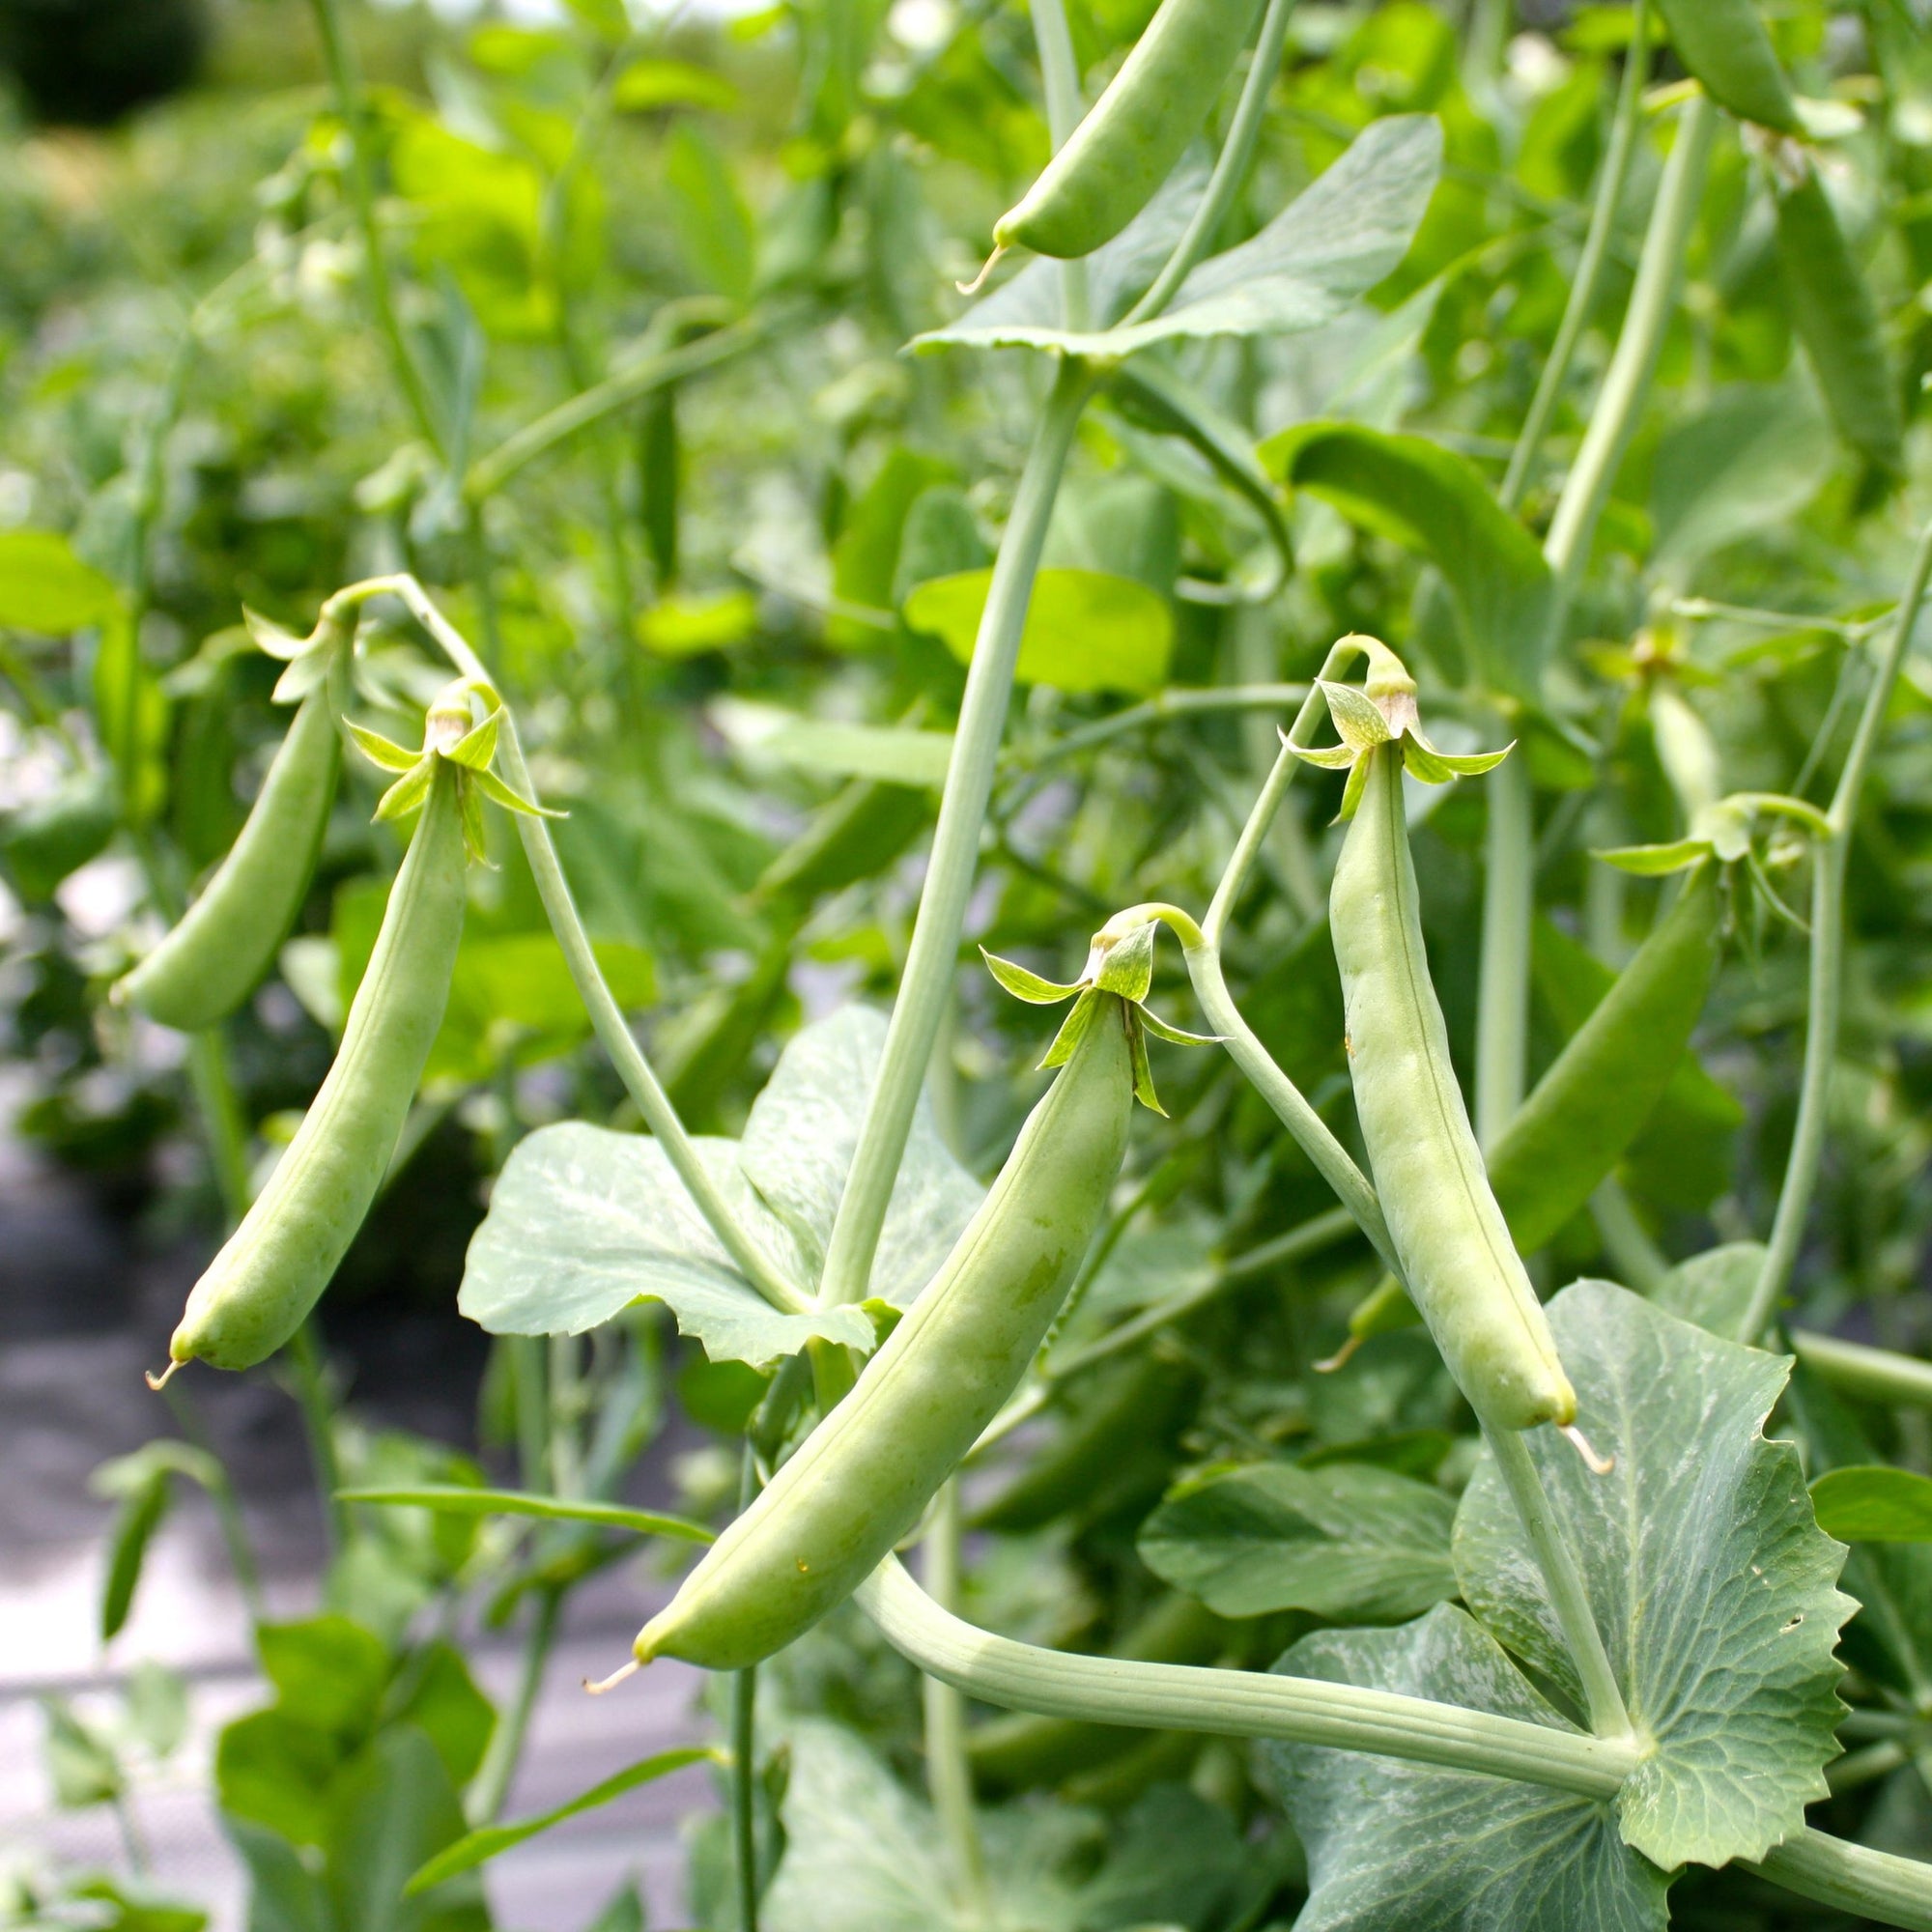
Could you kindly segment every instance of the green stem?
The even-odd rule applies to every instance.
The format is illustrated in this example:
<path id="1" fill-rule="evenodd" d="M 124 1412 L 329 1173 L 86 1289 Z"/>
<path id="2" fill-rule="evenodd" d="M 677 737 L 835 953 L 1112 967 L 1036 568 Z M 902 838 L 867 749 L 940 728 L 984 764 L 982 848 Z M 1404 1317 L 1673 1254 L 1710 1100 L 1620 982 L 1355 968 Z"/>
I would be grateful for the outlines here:
<path id="1" fill-rule="evenodd" d="M 1533 924 L 1535 869 L 1533 794 L 1526 753 L 1520 748 L 1488 777 L 1488 817 L 1476 1042 L 1474 1128 L 1481 1148 L 1493 1149 L 1520 1108 L 1526 1089 L 1531 929 Z"/>
<path id="2" fill-rule="evenodd" d="M 1259 32 L 1252 62 L 1225 142 L 1206 190 L 1181 238 L 1156 280 L 1122 320 L 1125 327 L 1158 316 L 1212 243 L 1247 174 L 1265 113 L 1267 100 L 1281 59 L 1293 0 L 1270 0 Z"/>
<path id="3" fill-rule="evenodd" d="M 1052 150 L 1057 154 L 1071 137 L 1083 118 L 1085 107 L 1077 62 L 1063 0 L 1032 0 L 1032 14 L 1039 58 Z M 1065 327 L 1075 331 L 1089 327 L 1092 320 L 1087 264 L 1083 258 L 1060 263 Z"/>
<path id="4" fill-rule="evenodd" d="M 1544 1577 L 1560 1627 L 1582 1682 L 1592 1729 L 1601 1738 L 1628 1741 L 1634 1736 L 1632 1724 L 1574 1555 L 1558 1525 L 1521 1431 L 1492 1427 L 1484 1421 L 1484 1433 Z"/>
<path id="5" fill-rule="evenodd" d="M 247 1211 L 251 1195 L 246 1131 L 232 1078 L 224 1037 L 218 1025 L 195 1033 L 190 1038 L 188 1058 L 190 1081 L 208 1139 L 213 1166 L 228 1228 L 234 1228 Z"/>
<path id="6" fill-rule="evenodd" d="M 757 1932 L 759 1894 L 755 1806 L 755 1760 L 756 1665 L 732 1674 L 729 1695 L 731 1814 L 734 1872 L 739 1903 L 739 1932 Z M 747 1435 L 742 1455 L 739 1492 L 739 1515 L 750 1508 L 758 1491 L 758 1425 L 766 1420 L 761 1408 Z"/>
<path id="7" fill-rule="evenodd" d="M 1602 1739 L 1405 1695 L 1265 1672 L 1177 1665 L 1056 1652 L 987 1634 L 942 1610 L 892 1558 L 860 1587 L 856 1599 L 888 1641 L 919 1668 L 989 1704 L 1037 1714 L 1130 1727 L 1272 1739 L 1341 1749 L 1373 1752 L 1457 1770 L 1519 1779 L 1605 1801 L 1613 1797 L 1636 1762 L 1635 1750 L 1625 1741 Z"/>
<path id="8" fill-rule="evenodd" d="M 1784 1339 L 1802 1363 L 1819 1378 L 1855 1399 L 1882 1405 L 1932 1410 L 1932 1363 L 1897 1352 L 1804 1330 L 1790 1330 Z"/>
<path id="9" fill-rule="evenodd" d="M 520 1662 L 518 1678 L 510 1701 L 498 1719 L 468 1795 L 465 1807 L 468 1824 L 473 1829 L 495 1823 L 503 1808 L 527 1732 L 555 1635 L 562 1597 L 559 1588 L 548 1586 L 539 1588 Z"/>
<path id="10" fill-rule="evenodd" d="M 266 1620 L 267 1610 L 257 1560 L 247 1531 L 230 1470 L 216 1451 L 205 1424 L 186 1389 L 178 1380 L 171 1380 L 162 1392 L 185 1436 L 208 1458 L 209 1479 L 206 1485 L 237 1585 L 242 1597 L 250 1622 L 257 1625 Z"/>
<path id="11" fill-rule="evenodd" d="M 984 1852 L 975 1815 L 972 1775 L 968 1756 L 965 1700 L 958 1689 L 929 1674 L 923 1681 L 925 1770 L 928 1790 L 971 1919 L 980 1927 L 992 1924 L 992 1906 Z M 943 1612 L 956 1613 L 960 1595 L 961 1520 L 956 1480 L 949 1480 L 939 1492 L 922 1547 L 925 1591 Z"/>
<path id="12" fill-rule="evenodd" d="M 1923 1932 L 1932 1932 L 1932 1864 L 1849 1843 L 1813 1829 L 1808 1829 L 1775 1850 L 1753 1868 L 1777 1885 L 1854 1917 Z"/>
<path id="13" fill-rule="evenodd" d="M 1562 491 L 1545 545 L 1545 556 L 1566 587 L 1584 566 L 1600 514 L 1648 393 L 1664 335 L 1675 311 L 1684 254 L 1699 208 L 1717 114 L 1701 90 L 1686 105 L 1659 188 L 1627 313 L 1589 425 Z"/>
<path id="14" fill-rule="evenodd" d="M 1202 688 L 1177 687 L 1067 732 L 1036 749 L 1014 755 L 1011 762 L 1023 764 L 1028 776 L 1041 766 L 1089 751 L 1138 729 L 1182 717 L 1226 711 L 1250 712 L 1277 711 L 1305 702 L 1311 691 L 1306 684 L 1253 683 Z"/>
<path id="15" fill-rule="evenodd" d="M 1057 489 L 1093 380 L 1082 362 L 1064 361 L 1035 436 L 998 555 L 970 667 L 925 877 L 897 1001 L 827 1253 L 820 1298 L 829 1305 L 865 1297 L 884 1217 L 951 987 L 1028 608 Z"/>
<path id="16" fill-rule="evenodd" d="M 1539 450 L 1566 383 L 1577 347 L 1594 310 L 1641 122 L 1642 94 L 1648 71 L 1647 0 L 1635 0 L 1632 11 L 1631 39 L 1613 117 L 1611 132 L 1587 230 L 1561 322 L 1498 492 L 1504 507 L 1515 511 L 1524 497 Z"/>
<path id="17" fill-rule="evenodd" d="M 1668 1260 L 1644 1230 L 1621 1182 L 1612 1175 L 1602 1181 L 1591 1196 L 1590 1209 L 1605 1249 L 1622 1284 L 1646 1296 L 1655 1293 L 1671 1266 Z"/>
<path id="18" fill-rule="evenodd" d="M 349 1533 L 348 1507 L 339 1497 L 341 1482 L 333 1436 L 333 1415 L 311 1317 L 299 1326 L 286 1347 L 314 1470 L 325 1507 L 326 1561 L 331 1561 L 346 1547 Z"/>
<path id="19" fill-rule="evenodd" d="M 1832 1073 L 1836 1053 L 1844 961 L 1844 886 L 1850 847 L 1863 785 L 1932 574 L 1932 522 L 1928 522 L 1916 548 L 1904 595 L 1898 607 L 1827 815 L 1830 833 L 1816 843 L 1812 884 L 1808 1022 L 1796 1124 L 1766 1256 L 1738 1331 L 1742 1339 L 1754 1342 L 1770 1324 L 1789 1286 L 1816 1185 L 1826 1135 Z"/>
<path id="20" fill-rule="evenodd" d="M 384 341 L 394 377 L 421 437 L 442 454 L 444 441 L 419 367 L 397 317 L 376 209 L 373 177 L 368 156 L 365 116 L 359 81 L 341 10 L 341 0 L 311 0 L 338 113 L 343 121 L 350 147 L 350 192 L 365 259 L 365 272 L 372 315 Z"/>
<path id="21" fill-rule="evenodd" d="M 545 819 L 519 812 L 516 825 L 545 910 L 596 1035 L 624 1086 L 673 1170 L 734 1264 L 770 1305 L 787 1313 L 810 1312 L 812 1299 L 787 1278 L 740 1221 L 699 1157 L 604 979 L 574 901 Z M 328 601 L 334 607 L 388 594 L 400 597 L 462 675 L 489 682 L 484 665 L 413 577 L 399 574 L 352 585 Z M 512 715 L 504 710 L 497 758 L 506 783 L 525 796 L 530 796 L 530 778 Z"/>

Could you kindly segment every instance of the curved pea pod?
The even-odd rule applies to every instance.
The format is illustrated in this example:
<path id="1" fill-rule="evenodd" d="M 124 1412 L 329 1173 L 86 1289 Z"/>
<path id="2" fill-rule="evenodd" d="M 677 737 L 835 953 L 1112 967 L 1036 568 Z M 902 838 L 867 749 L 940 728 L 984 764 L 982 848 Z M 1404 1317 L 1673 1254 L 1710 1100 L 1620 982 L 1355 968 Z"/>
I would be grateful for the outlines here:
<path id="1" fill-rule="evenodd" d="M 1162 0 L 1159 10 L 1106 90 L 1021 200 L 994 226 L 995 246 L 1002 251 L 1020 245 L 1063 259 L 1084 256 L 1117 236 L 1151 198 L 1204 123 L 1245 41 L 1257 8 L 1252 0 Z"/>
<path id="2" fill-rule="evenodd" d="M 645 1625 L 633 1647 L 639 1662 L 669 1655 L 715 1669 L 744 1669 L 781 1649 L 847 1598 L 919 1520 L 926 1505 L 1021 1379 L 1042 1342 L 1102 1216 L 1124 1151 L 1134 1094 L 1126 1009 L 1118 995 L 1097 992 L 1091 1023 L 1044 1098 L 1036 1106 L 993 1187 L 933 1281 L 865 1368 L 852 1390 L 710 1549 L 665 1611 Z"/>
<path id="3" fill-rule="evenodd" d="M 265 1359 L 291 1337 L 320 1296 L 353 1239 L 384 1179 L 443 1013 L 464 920 L 466 857 L 456 766 L 437 758 L 419 825 L 392 886 L 377 944 L 351 1008 L 336 1059 L 270 1180 L 194 1288 L 169 1349 L 174 1363 L 200 1358 L 223 1369 L 244 1369 Z"/>
<path id="4" fill-rule="evenodd" d="M 1904 426 L 1901 401 L 1884 344 L 1879 312 L 1868 282 L 1851 249 L 1826 189 L 1808 156 L 1796 157 L 1803 176 L 1793 184 L 1778 176 L 1776 188 L 1776 241 L 1794 327 L 1804 343 L 1836 428 L 1848 443 L 1879 468 L 1896 471 L 1902 465 Z"/>
<path id="5" fill-rule="evenodd" d="M 209 1027 L 236 1009 L 265 978 L 305 896 L 325 832 L 340 766 L 340 743 L 329 691 L 325 683 L 310 692 L 300 704 L 234 845 L 186 913 L 162 941 L 116 985 L 113 996 L 161 1023 L 186 1032 Z"/>
<path id="6" fill-rule="evenodd" d="M 1068 1511 L 1118 1492 L 1122 1474 L 1140 1474 L 1148 1451 L 1167 1451 L 1196 1406 L 1202 1379 L 1192 1365 L 1152 1352 L 1135 1362 L 1066 1420 L 1061 1431 L 1011 1484 L 971 1516 L 972 1526 L 1017 1534 L 1040 1527 Z M 1154 1481 L 1165 1486 L 1165 1470 Z"/>
<path id="7" fill-rule="evenodd" d="M 1509 1430 L 1575 1421 L 1576 1397 L 1489 1181 L 1454 1073 L 1441 1011 L 1429 977 L 1402 798 L 1401 748 L 1383 743 L 1362 753 L 1367 769 L 1331 888 L 1331 925 L 1344 990 L 1351 1077 L 1362 1134 L 1392 1240 L 1411 1293 L 1460 1387 L 1485 1421 Z"/>
<path id="8" fill-rule="evenodd" d="M 1659 0 L 1680 61 L 1716 102 L 1740 118 L 1791 135 L 1804 130 L 1788 81 L 1753 0 Z"/>
<path id="9" fill-rule="evenodd" d="M 1672 1079 L 1705 1004 L 1719 955 L 1720 906 L 1716 867 L 1707 861 L 1691 873 L 1672 905 L 1543 1077 L 1490 1154 L 1489 1179 L 1519 1249 L 1526 1253 L 1544 1245 L 1585 1203 L 1643 1128 Z"/>

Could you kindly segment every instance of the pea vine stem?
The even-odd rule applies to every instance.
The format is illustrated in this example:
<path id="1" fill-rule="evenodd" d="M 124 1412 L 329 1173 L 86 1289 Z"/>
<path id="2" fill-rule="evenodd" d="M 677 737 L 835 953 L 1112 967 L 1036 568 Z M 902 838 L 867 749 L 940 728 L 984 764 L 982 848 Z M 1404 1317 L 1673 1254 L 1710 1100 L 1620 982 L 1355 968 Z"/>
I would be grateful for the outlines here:
<path id="1" fill-rule="evenodd" d="M 985 1855 L 975 1814 L 972 1774 L 967 1748 L 965 1697 L 957 1687 L 929 1672 L 922 1677 L 927 1787 L 970 1916 L 977 1924 L 988 1928 L 994 1921 Z M 925 1591 L 943 1612 L 956 1613 L 961 1584 L 961 1514 L 956 1477 L 941 1487 L 922 1548 Z"/>
<path id="2" fill-rule="evenodd" d="M 1094 378 L 1082 361 L 1070 357 L 1062 362 L 1034 438 L 994 570 L 970 666 L 928 865 L 902 980 L 852 1165 L 829 1244 L 819 1298 L 827 1305 L 857 1301 L 866 1295 L 887 1208 L 952 984 L 1025 621 L 1058 487 Z"/>
<path id="3" fill-rule="evenodd" d="M 1849 851 L 1864 782 L 1932 574 L 1932 520 L 1921 533 L 1910 566 L 1907 585 L 1891 623 L 1827 814 L 1828 834 L 1815 841 L 1812 876 L 1808 1022 L 1796 1124 L 1766 1255 L 1739 1326 L 1740 1338 L 1754 1343 L 1771 1324 L 1792 1277 L 1821 1166 L 1841 1011 L 1844 963 L 1844 889 Z"/>
<path id="4" fill-rule="evenodd" d="M 739 1219 L 705 1167 L 601 972 L 545 820 L 520 812 L 516 823 L 544 908 L 598 1039 L 672 1168 L 732 1262 L 770 1305 L 785 1313 L 808 1313 L 814 1304 L 803 1289 L 789 1280 Z M 384 594 L 398 596 L 464 677 L 492 684 L 482 661 L 412 575 L 400 574 L 364 581 L 340 591 L 324 608 L 338 611 Z M 530 778 L 512 713 L 503 710 L 497 755 L 507 784 L 528 797 Z"/>

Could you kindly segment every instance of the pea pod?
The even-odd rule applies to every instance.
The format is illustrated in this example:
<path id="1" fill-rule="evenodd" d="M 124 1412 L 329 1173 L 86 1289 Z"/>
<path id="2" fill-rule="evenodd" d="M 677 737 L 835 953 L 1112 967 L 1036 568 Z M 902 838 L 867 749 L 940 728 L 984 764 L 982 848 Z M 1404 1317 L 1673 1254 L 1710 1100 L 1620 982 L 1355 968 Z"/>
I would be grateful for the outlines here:
<path id="1" fill-rule="evenodd" d="M 339 738 L 329 690 L 325 682 L 305 696 L 272 763 L 239 837 L 202 893 L 165 938 L 116 986 L 114 995 L 160 1023 L 186 1032 L 212 1026 L 239 1007 L 266 976 L 306 895 L 334 795 L 340 761 Z"/>
<path id="2" fill-rule="evenodd" d="M 1895 471 L 1902 466 L 1904 426 L 1900 398 L 1884 344 L 1880 315 L 1868 282 L 1851 249 L 1826 189 L 1808 156 L 1797 156 L 1802 175 L 1793 185 L 1779 177 L 1776 190 L 1777 246 L 1794 327 L 1804 343 L 1836 428 L 1847 442 L 1879 468 Z"/>
<path id="3" fill-rule="evenodd" d="M 1659 0 L 1674 47 L 1684 66 L 1717 103 L 1741 118 L 1787 134 L 1802 134 L 1804 128 L 1785 74 L 1753 0 Z"/>
<path id="4" fill-rule="evenodd" d="M 1159 10 L 1106 90 L 1019 203 L 996 223 L 993 240 L 1001 252 L 1021 244 L 1045 255 L 1069 259 L 1089 254 L 1118 235 L 1151 198 L 1206 119 L 1246 39 L 1256 9 L 1253 0 L 1162 0 Z"/>
<path id="5" fill-rule="evenodd" d="M 420 823 L 392 887 L 375 950 L 350 1009 L 340 1050 L 301 1125 L 263 1192 L 196 1285 L 169 1348 L 175 1365 L 197 1357 L 228 1370 L 260 1363 L 290 1338 L 322 1293 L 364 1218 L 387 1169 L 443 1012 L 464 920 L 466 857 L 457 766 L 435 757 Z"/>
<path id="6" fill-rule="evenodd" d="M 865 1368 L 853 1389 L 709 1550 L 668 1608 L 644 1626 L 633 1648 L 639 1662 L 668 1655 L 717 1669 L 744 1669 L 783 1647 L 846 1599 L 918 1521 L 927 1503 L 1016 1386 L 1037 1352 L 1097 1227 L 1124 1152 L 1134 1090 L 1127 1007 L 1115 993 L 1094 992 L 1092 1019 L 1051 1089 L 1036 1107 L 992 1189 L 933 1281 Z"/>
<path id="7" fill-rule="evenodd" d="M 1574 1422 L 1577 1400 L 1490 1184 L 1452 1066 L 1441 1011 L 1429 978 L 1402 797 L 1403 749 L 1397 741 L 1361 750 L 1362 784 L 1330 892 L 1331 925 L 1345 995 L 1350 1071 L 1362 1134 L 1392 1240 L 1412 1295 L 1459 1385 L 1486 1421 L 1508 1430 Z"/>

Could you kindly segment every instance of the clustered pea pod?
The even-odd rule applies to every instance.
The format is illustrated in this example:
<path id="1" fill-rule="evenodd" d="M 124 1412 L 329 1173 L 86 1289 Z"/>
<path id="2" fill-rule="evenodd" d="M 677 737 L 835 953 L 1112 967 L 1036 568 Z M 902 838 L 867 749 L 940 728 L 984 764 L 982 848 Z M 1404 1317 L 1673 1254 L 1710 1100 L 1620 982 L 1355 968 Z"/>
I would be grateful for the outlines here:
<path id="1" fill-rule="evenodd" d="M 1794 327 L 1804 344 L 1834 424 L 1847 442 L 1879 468 L 1895 471 L 1902 464 L 1904 427 L 1901 401 L 1885 348 L 1880 315 L 1872 291 L 1849 244 L 1826 188 L 1808 156 L 1799 153 L 1785 157 L 1799 172 L 1795 181 L 1776 173 L 1776 241 Z"/>
<path id="2" fill-rule="evenodd" d="M 1088 1023 L 1050 1090 L 1032 1113 L 993 1187 L 932 1282 L 859 1376 L 856 1385 L 710 1549 L 665 1611 L 643 1626 L 633 1648 L 639 1662 L 669 1655 L 715 1669 L 744 1669 L 781 1649 L 845 1600 L 907 1533 L 1022 1378 L 1038 1349 L 1101 1219 L 1124 1151 L 1134 1094 L 1131 1009 L 1118 994 L 1093 991 Z"/>
<path id="3" fill-rule="evenodd" d="M 1659 0 L 1674 46 L 1684 66 L 1718 104 L 1743 119 L 1792 135 L 1804 131 L 1789 84 L 1753 0 Z"/>
<path id="4" fill-rule="evenodd" d="M 390 892 L 377 944 L 352 1004 L 339 1051 L 321 1089 L 267 1186 L 194 1288 L 169 1347 L 172 1364 L 199 1358 L 224 1369 L 243 1369 L 262 1361 L 290 1339 L 321 1295 L 368 1211 L 388 1168 L 444 1010 L 463 925 L 467 870 L 462 767 L 431 750 L 421 819 Z"/>
<path id="5" fill-rule="evenodd" d="M 1429 977 L 1402 798 L 1403 753 L 1399 742 L 1363 748 L 1357 765 L 1366 768 L 1331 890 L 1331 926 L 1344 990 L 1351 1077 L 1361 1129 L 1387 1225 L 1409 1290 L 1459 1385 L 1485 1421 L 1509 1430 L 1575 1422 L 1576 1398 L 1488 1179 L 1452 1066 L 1444 1022 Z"/>
<path id="6" fill-rule="evenodd" d="M 213 1025 L 239 1007 L 267 975 L 301 906 L 324 837 L 340 767 L 340 744 L 331 691 L 326 678 L 304 696 L 235 843 L 199 896 L 173 929 L 116 987 L 114 996 L 166 1026 L 189 1032 Z"/>
<path id="7" fill-rule="evenodd" d="M 1106 90 L 1022 199 L 994 227 L 999 251 L 1021 245 L 1059 259 L 1085 256 L 1118 235 L 1151 199 L 1200 128 L 1237 57 L 1257 10 L 1252 0 L 1162 0 L 1159 10 Z"/>

